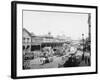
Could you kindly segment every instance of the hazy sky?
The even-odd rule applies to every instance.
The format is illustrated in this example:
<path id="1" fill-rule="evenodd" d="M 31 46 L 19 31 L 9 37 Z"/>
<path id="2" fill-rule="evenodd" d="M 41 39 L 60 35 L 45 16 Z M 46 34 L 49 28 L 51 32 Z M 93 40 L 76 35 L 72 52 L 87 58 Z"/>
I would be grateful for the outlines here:
<path id="1" fill-rule="evenodd" d="M 86 38 L 88 35 L 88 14 L 84 14 L 68 13 L 61 13 L 49 12 L 33 11 L 23 11 L 23 27 L 27 29 L 30 32 L 32 32 L 37 35 L 45 35 L 49 33 L 47 32 L 52 32 L 50 33 L 54 36 L 61 35 L 65 35 L 72 38 L 73 39 L 81 39 L 82 37 L 82 35 L 83 33 Z"/>

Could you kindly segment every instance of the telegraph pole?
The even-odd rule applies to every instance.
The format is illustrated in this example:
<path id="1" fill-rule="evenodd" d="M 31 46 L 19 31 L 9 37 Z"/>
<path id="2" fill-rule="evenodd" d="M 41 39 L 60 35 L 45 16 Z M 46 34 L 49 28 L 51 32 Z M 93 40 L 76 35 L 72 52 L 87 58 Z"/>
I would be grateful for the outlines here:
<path id="1" fill-rule="evenodd" d="M 89 62 L 89 66 L 91 64 L 90 59 L 91 61 L 91 14 L 89 12 L 88 17 L 88 25 L 89 29 L 88 38 L 89 36 L 88 44 L 90 56 Z"/>

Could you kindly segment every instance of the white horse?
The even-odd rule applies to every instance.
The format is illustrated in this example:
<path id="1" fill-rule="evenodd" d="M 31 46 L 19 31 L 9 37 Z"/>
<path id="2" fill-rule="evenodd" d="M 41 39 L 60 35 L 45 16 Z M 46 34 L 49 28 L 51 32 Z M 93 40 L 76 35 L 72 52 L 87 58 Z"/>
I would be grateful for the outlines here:
<path id="1" fill-rule="evenodd" d="M 84 55 L 84 59 L 86 64 L 90 65 L 90 56 L 91 56 L 89 52 L 85 52 Z"/>

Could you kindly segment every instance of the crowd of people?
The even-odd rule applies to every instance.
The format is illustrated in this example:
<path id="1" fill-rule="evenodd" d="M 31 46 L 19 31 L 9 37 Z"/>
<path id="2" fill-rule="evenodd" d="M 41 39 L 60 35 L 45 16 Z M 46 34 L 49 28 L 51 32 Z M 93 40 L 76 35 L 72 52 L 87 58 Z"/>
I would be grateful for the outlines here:
<path id="1" fill-rule="evenodd" d="M 83 51 L 78 52 L 80 51 L 76 48 L 76 47 L 71 45 L 63 44 L 63 46 L 59 47 L 51 48 L 53 47 L 45 47 L 38 51 L 34 51 L 30 53 L 29 54 L 25 52 L 24 56 L 24 60 L 26 63 L 25 59 L 26 60 L 32 59 L 31 60 L 33 59 L 35 62 L 35 64 L 42 64 L 43 65 L 47 63 L 53 62 L 54 56 L 58 57 L 62 57 L 62 60 L 65 60 L 63 64 L 63 65 L 60 66 L 66 67 L 70 67 L 77 66 L 83 61 L 85 61 L 86 64 L 90 65 L 90 53 L 86 52 L 83 53 Z M 26 54 L 28 54 L 28 58 L 27 55 Z M 36 61 L 37 58 L 37 63 Z"/>

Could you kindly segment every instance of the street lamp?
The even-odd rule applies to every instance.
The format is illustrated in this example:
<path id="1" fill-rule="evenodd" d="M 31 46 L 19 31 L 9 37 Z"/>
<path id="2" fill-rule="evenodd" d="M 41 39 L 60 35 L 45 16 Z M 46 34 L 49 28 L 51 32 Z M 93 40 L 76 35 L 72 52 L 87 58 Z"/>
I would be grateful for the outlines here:
<path id="1" fill-rule="evenodd" d="M 83 51 L 82 60 L 84 60 L 84 34 L 82 34 L 82 38 L 83 44 Z"/>

